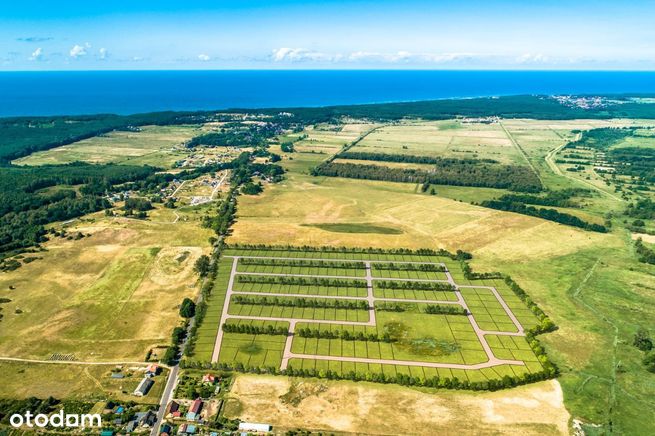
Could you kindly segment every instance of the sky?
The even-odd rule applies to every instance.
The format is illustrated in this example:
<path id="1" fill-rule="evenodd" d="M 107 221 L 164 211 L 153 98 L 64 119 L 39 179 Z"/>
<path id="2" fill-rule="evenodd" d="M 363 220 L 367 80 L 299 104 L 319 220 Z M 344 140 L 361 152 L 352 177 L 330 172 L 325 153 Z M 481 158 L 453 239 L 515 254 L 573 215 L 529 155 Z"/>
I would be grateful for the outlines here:
<path id="1" fill-rule="evenodd" d="M 396 1 L 275 1 L 166 0 L 52 1 L 18 0 L 4 3 L 0 9 L 0 71 L 48 70 L 245 69 L 482 69 L 577 70 L 655 70 L 655 1 L 525 1 L 418 1 L 414 0 Z"/>

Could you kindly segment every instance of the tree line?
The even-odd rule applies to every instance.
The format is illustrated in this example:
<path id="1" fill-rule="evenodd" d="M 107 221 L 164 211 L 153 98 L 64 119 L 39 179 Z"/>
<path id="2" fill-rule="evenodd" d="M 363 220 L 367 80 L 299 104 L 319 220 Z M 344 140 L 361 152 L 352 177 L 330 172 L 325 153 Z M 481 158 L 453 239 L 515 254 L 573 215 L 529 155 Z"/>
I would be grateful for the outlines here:
<path id="1" fill-rule="evenodd" d="M 375 287 L 382 289 L 394 289 L 417 290 L 442 291 L 454 291 L 455 287 L 448 283 L 417 281 L 385 280 L 375 280 Z"/>
<path id="2" fill-rule="evenodd" d="M 434 314 L 457 315 L 469 315 L 469 312 L 463 307 L 459 305 L 442 305 L 428 304 L 424 309 L 425 314 Z"/>
<path id="3" fill-rule="evenodd" d="M 311 286 L 332 287 L 367 288 L 367 283 L 363 280 L 350 280 L 331 278 L 309 277 L 272 276 L 260 275 L 237 275 L 237 281 L 241 283 L 277 284 L 282 285 Z"/>
<path id="4" fill-rule="evenodd" d="M 444 249 L 418 248 L 420 249 L 398 248 L 387 249 L 374 247 L 325 246 L 303 245 L 281 245 L 253 244 L 233 243 L 226 247 L 232 249 L 278 251 L 303 252 L 336 253 L 376 254 L 389 255 L 428 256 L 441 256 L 448 257 L 454 260 L 471 259 L 471 254 L 458 249 L 455 255 Z"/>
<path id="5" fill-rule="evenodd" d="M 276 335 L 287 336 L 289 332 L 288 328 L 282 326 L 274 327 L 273 325 L 261 326 L 257 326 L 249 324 L 243 324 L 223 323 L 222 328 L 225 333 L 237 333 L 257 335 Z"/>
<path id="6" fill-rule="evenodd" d="M 340 339 L 348 341 L 357 341 L 380 342 L 390 343 L 396 341 L 386 332 L 381 336 L 375 333 L 367 333 L 360 331 L 355 333 L 347 330 L 326 330 L 307 328 L 301 328 L 296 330 L 295 334 L 303 338 L 335 339 Z"/>
<path id="7" fill-rule="evenodd" d="M 365 381 L 386 384 L 397 384 L 405 386 L 411 386 L 432 388 L 480 391 L 495 391 L 553 378 L 557 376 L 558 372 L 551 369 L 544 369 L 536 372 L 524 373 L 518 376 L 503 376 L 502 378 L 472 382 L 467 379 L 461 380 L 456 377 L 441 377 L 437 376 L 429 378 L 411 376 L 404 374 L 391 375 L 382 373 L 350 371 L 343 373 L 337 371 L 312 368 L 301 369 L 290 366 L 284 370 L 274 366 L 255 366 L 245 365 L 241 362 L 227 363 L 214 363 L 191 361 L 185 361 L 180 365 L 185 368 L 191 368 L 214 369 L 224 371 L 234 371 L 244 373 L 281 375 L 294 377 L 317 378 L 333 380 Z"/>
<path id="8" fill-rule="evenodd" d="M 331 299 L 311 299 L 298 297 L 298 298 L 283 299 L 276 297 L 252 297 L 240 295 L 234 295 L 231 300 L 234 304 L 241 305 L 272 306 L 310 308 L 328 308 L 341 309 L 364 310 L 369 310 L 369 306 L 367 300 L 353 300 Z"/>
<path id="9" fill-rule="evenodd" d="M 373 152 L 358 152 L 346 151 L 337 154 L 336 158 L 356 160 L 375 161 L 406 163 L 429 164 L 444 166 L 466 164 L 480 164 L 484 163 L 491 164 L 496 164 L 499 162 L 493 159 L 466 159 L 446 158 L 430 156 L 420 155 L 377 153 Z"/>
<path id="10" fill-rule="evenodd" d="M 541 182 L 533 171 L 528 166 L 471 163 L 470 161 L 453 159 L 452 163 L 439 162 L 432 171 L 407 168 L 394 168 L 376 165 L 331 162 L 322 164 L 312 169 L 311 174 L 315 176 L 323 176 L 411 183 L 422 183 L 448 185 L 500 188 L 524 192 L 538 192 L 542 190 Z"/>
<path id="11" fill-rule="evenodd" d="M 406 271 L 436 272 L 445 272 L 446 268 L 442 265 L 436 264 L 428 264 L 406 263 L 373 263 L 371 267 L 375 270 L 383 270 Z"/>
<path id="12" fill-rule="evenodd" d="M 245 257 L 239 259 L 239 263 L 243 265 L 266 266 L 293 267 L 308 267 L 312 268 L 316 267 L 321 268 L 348 269 L 365 269 L 365 265 L 364 262 L 352 261 L 347 262 L 314 260 L 273 259 L 259 258 L 249 258 Z"/>
<path id="13" fill-rule="evenodd" d="M 498 210 L 507 211 L 540 218 L 566 225 L 572 226 L 596 232 L 606 233 L 609 230 L 604 226 L 599 224 L 587 222 L 571 214 L 563 213 L 553 209 L 538 208 L 518 202 L 510 201 L 499 200 L 485 200 L 480 203 L 481 206 Z"/>

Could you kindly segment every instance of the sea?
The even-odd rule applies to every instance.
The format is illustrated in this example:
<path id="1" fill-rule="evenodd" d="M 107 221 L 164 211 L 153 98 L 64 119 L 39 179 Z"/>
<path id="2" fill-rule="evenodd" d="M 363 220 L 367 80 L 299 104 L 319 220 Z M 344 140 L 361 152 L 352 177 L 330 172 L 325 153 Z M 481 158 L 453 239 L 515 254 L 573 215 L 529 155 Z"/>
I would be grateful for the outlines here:
<path id="1" fill-rule="evenodd" d="M 178 71 L 78 71 L 56 72 L 0 72 L 0 116 L 69 115 L 106 113 L 127 114 L 171 110 L 181 111 L 235 108 L 306 107 L 411 101 L 435 99 L 534 94 L 655 94 L 655 72 L 575 71 L 500 71 L 340 70 L 246 70 Z"/>

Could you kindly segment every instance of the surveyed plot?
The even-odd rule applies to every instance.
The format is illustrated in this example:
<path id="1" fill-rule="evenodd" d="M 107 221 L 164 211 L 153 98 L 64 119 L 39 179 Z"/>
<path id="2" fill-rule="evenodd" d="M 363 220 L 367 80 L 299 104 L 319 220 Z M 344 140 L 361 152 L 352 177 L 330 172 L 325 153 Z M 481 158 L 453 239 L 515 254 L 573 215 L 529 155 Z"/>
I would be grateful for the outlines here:
<path id="1" fill-rule="evenodd" d="M 405 374 L 421 377 L 456 377 L 473 382 L 538 373 L 544 369 L 525 338 L 526 330 L 535 326 L 539 321 L 501 280 L 482 280 L 479 285 L 464 279 L 460 263 L 451 257 L 411 252 L 401 253 L 307 249 L 261 248 L 231 248 L 226 250 L 220 262 L 217 286 L 222 287 L 209 301 L 210 324 L 202 324 L 202 344 L 193 358 L 199 361 L 211 361 L 233 366 L 287 369 L 293 368 L 334 371 L 339 374 L 354 372 L 385 374 Z M 213 349 L 207 342 L 214 333 Z"/>

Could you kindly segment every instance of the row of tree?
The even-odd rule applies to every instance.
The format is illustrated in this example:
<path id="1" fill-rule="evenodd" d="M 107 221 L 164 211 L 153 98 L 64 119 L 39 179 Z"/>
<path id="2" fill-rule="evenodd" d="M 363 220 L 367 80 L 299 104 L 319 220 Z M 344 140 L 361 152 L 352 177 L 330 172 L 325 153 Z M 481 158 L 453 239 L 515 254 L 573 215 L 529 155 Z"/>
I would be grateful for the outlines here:
<path id="1" fill-rule="evenodd" d="M 242 324 L 224 323 L 222 326 L 223 331 L 226 333 L 237 333 L 257 335 L 278 335 L 287 336 L 289 332 L 288 328 L 281 326 L 275 327 L 269 324 L 265 326 L 257 326 L 249 324 Z"/>
<path id="2" fill-rule="evenodd" d="M 281 370 L 277 367 L 271 366 L 262 367 L 245 365 L 239 361 L 231 364 L 195 362 L 184 362 L 184 368 L 191 368 L 214 369 L 226 371 L 235 371 L 245 373 L 281 375 L 295 377 L 318 378 L 333 380 L 365 381 L 378 383 L 444 389 L 483 391 L 494 391 L 554 378 L 559 373 L 551 368 L 536 372 L 524 373 L 518 376 L 503 376 L 502 378 L 472 382 L 468 380 L 461 380 L 456 377 L 441 377 L 437 376 L 429 378 L 417 377 L 404 374 L 389 374 L 368 372 L 364 373 L 352 371 L 344 372 L 311 368 L 294 368 L 290 365 L 286 370 Z"/>
<path id="3" fill-rule="evenodd" d="M 480 203 L 481 206 L 498 210 L 507 211 L 537 217 L 563 224 L 597 232 L 605 233 L 609 230 L 604 226 L 599 224 L 587 222 L 573 215 L 567 213 L 563 213 L 553 209 L 538 208 L 518 202 L 498 199 L 499 200 L 486 200 Z"/>
<path id="4" fill-rule="evenodd" d="M 293 252 L 344 253 L 392 255 L 423 256 L 444 256 L 455 260 L 470 259 L 471 255 L 460 250 L 453 254 L 444 249 L 436 249 L 424 248 L 416 249 L 400 248 L 386 249 L 374 247 L 325 246 L 303 245 L 279 245 L 257 244 L 244 244 L 234 243 L 226 247 L 237 250 L 282 251 Z"/>
<path id="5" fill-rule="evenodd" d="M 237 275 L 237 281 L 241 283 L 273 284 L 282 285 L 309 286 L 352 288 L 367 288 L 367 283 L 363 280 L 351 280 L 332 278 L 309 277 L 276 276 L 258 275 Z"/>
<path id="6" fill-rule="evenodd" d="M 527 166 L 471 163 L 465 160 L 456 160 L 456 163 L 441 163 L 436 165 L 434 170 L 429 171 L 407 168 L 395 168 L 378 165 L 370 165 L 334 162 L 324 163 L 312 169 L 311 174 L 315 176 L 324 176 L 411 183 L 425 183 L 432 184 L 500 188 L 523 192 L 538 192 L 542 190 L 541 182 L 534 172 Z"/>
<path id="7" fill-rule="evenodd" d="M 284 267 L 300 267 L 346 269 L 364 269 L 365 265 L 364 262 L 353 261 L 349 262 L 314 260 L 273 259 L 261 258 L 250 258 L 247 257 L 239 259 L 239 263 L 243 265 L 265 266 Z"/>
<path id="8" fill-rule="evenodd" d="M 434 314 L 457 315 L 469 315 L 469 312 L 463 307 L 459 305 L 442 305 L 428 304 L 423 311 L 427 314 Z"/>
<path id="9" fill-rule="evenodd" d="M 367 300 L 320 299 L 296 298 L 283 299 L 276 297 L 252 297 L 240 295 L 234 295 L 231 300 L 234 304 L 243 305 L 268 306 L 294 307 L 307 308 L 328 308 L 341 309 L 364 310 L 369 310 L 369 306 Z"/>
<path id="10" fill-rule="evenodd" d="M 371 267 L 375 270 L 384 270 L 407 271 L 436 272 L 445 272 L 446 268 L 442 265 L 437 264 L 421 263 L 374 263 Z"/>
<path id="11" fill-rule="evenodd" d="M 492 159 L 464 159 L 448 158 L 420 155 L 398 154 L 394 154 L 367 152 L 358 152 L 347 151 L 337 154 L 337 158 L 356 160 L 375 161 L 426 164 L 431 164 L 443 166 L 467 164 L 495 164 L 499 162 Z"/>
<path id="12" fill-rule="evenodd" d="M 360 331 L 355 333 L 347 330 L 326 330 L 307 328 L 300 328 L 295 332 L 299 337 L 308 338 L 331 339 L 340 339 L 348 341 L 384 342 L 389 343 L 394 342 L 394 339 L 386 332 L 381 336 L 375 333 L 367 333 Z"/>
<path id="13" fill-rule="evenodd" d="M 375 281 L 375 287 L 382 289 L 395 289 L 418 290 L 441 291 L 454 291 L 455 287 L 449 283 L 418 281 L 381 280 L 379 281 Z"/>

